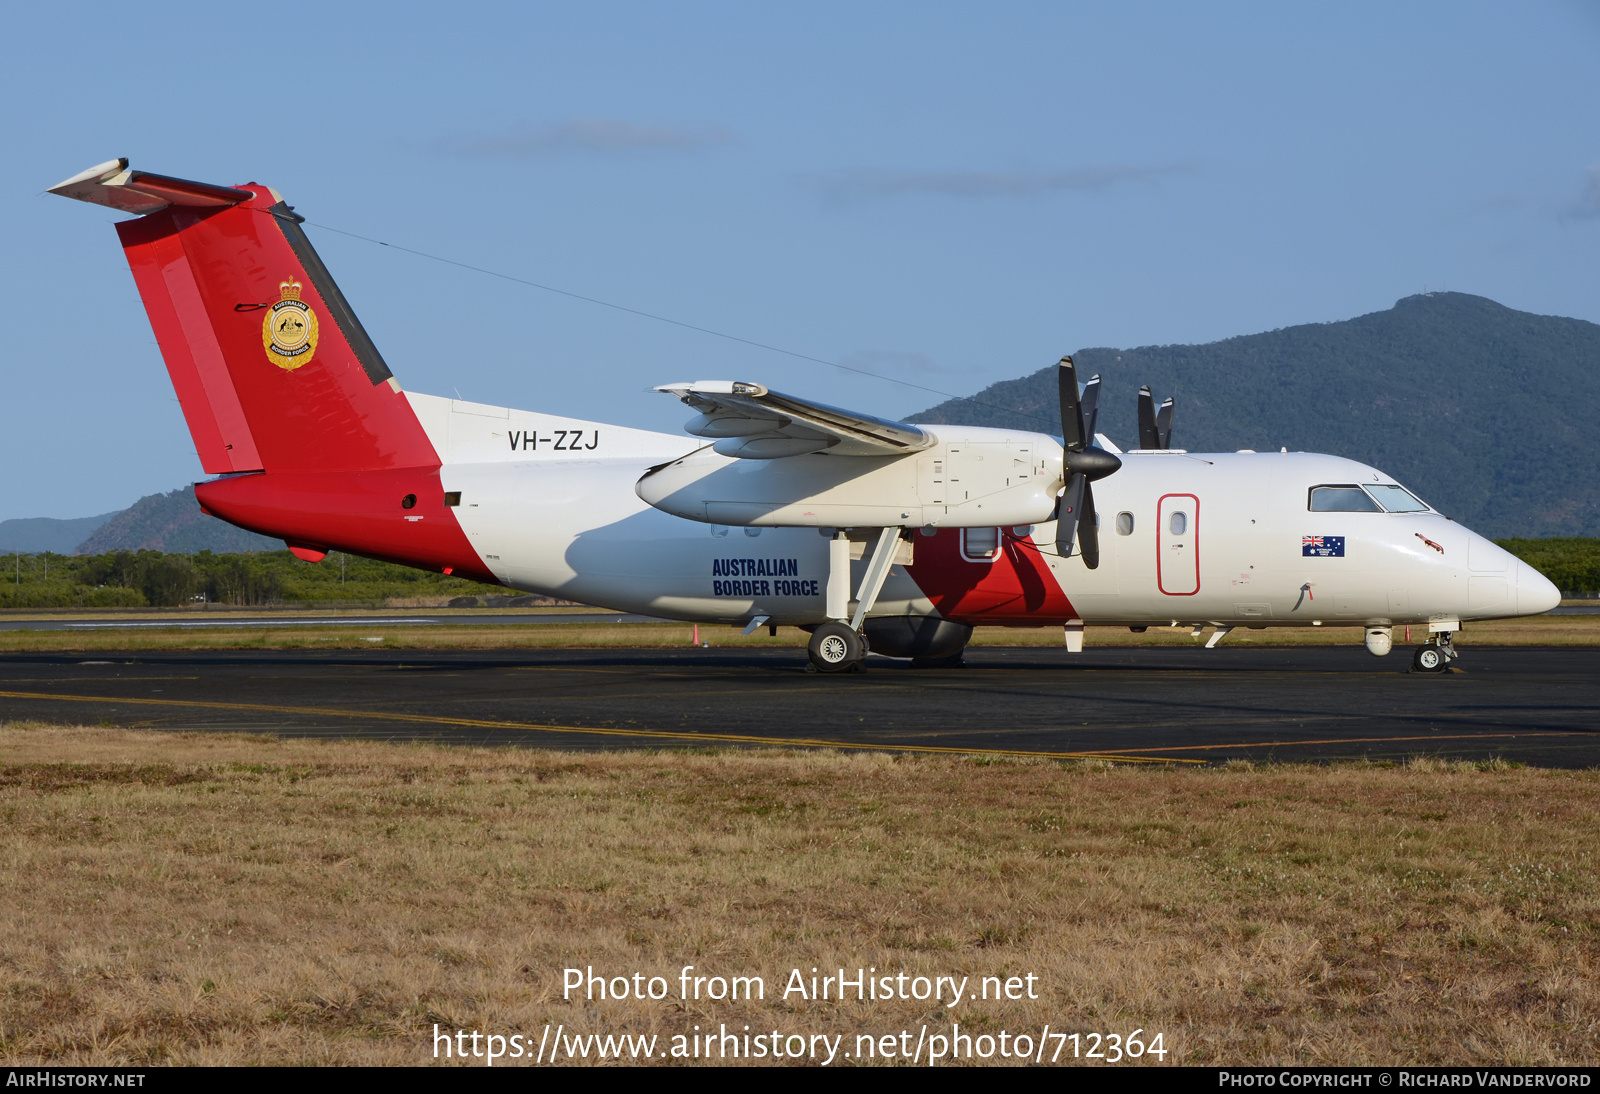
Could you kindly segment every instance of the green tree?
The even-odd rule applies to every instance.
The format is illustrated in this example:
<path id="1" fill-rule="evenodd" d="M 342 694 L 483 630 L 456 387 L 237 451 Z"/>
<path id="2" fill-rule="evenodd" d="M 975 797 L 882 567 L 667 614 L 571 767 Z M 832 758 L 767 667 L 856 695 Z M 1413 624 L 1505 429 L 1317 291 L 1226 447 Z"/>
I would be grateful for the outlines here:
<path id="1" fill-rule="evenodd" d="M 178 606 L 187 602 L 199 587 L 199 577 L 192 562 L 184 555 L 168 554 L 149 561 L 144 568 L 141 587 L 149 604 L 153 606 Z"/>

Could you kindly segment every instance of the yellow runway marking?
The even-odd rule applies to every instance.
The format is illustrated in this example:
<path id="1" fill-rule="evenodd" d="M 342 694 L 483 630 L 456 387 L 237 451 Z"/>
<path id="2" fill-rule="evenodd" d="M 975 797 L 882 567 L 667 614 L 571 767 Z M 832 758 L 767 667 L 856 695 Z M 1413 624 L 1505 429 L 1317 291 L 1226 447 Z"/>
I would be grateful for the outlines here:
<path id="1" fill-rule="evenodd" d="M 1074 759 L 1095 759 L 1137 763 L 1174 763 L 1205 764 L 1204 760 L 1127 756 L 1109 752 L 1053 752 L 879 743 L 860 743 L 825 739 L 766 737 L 750 735 L 677 732 L 537 724 L 410 714 L 277 705 L 167 699 L 131 698 L 0 691 L 0 698 L 181 707 L 349 718 L 364 718 L 418 724 L 511 730 L 532 733 L 568 733 L 644 739 L 664 739 L 698 743 L 733 743 L 774 747 L 827 748 L 870 751 L 891 751 L 938 754 L 1002 756 L 1061 760 Z"/>

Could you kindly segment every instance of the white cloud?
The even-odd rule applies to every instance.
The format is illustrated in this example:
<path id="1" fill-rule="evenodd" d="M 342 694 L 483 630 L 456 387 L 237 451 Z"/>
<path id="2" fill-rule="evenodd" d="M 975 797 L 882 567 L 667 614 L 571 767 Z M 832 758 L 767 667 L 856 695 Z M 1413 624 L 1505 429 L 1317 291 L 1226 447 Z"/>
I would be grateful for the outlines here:
<path id="1" fill-rule="evenodd" d="M 734 138 L 725 130 L 717 126 L 696 130 L 659 126 L 640 125 L 616 119 L 592 117 L 572 119 L 542 128 L 524 128 L 501 135 L 462 143 L 459 150 L 469 155 L 529 158 L 565 153 L 609 154 L 653 151 L 692 152 L 716 145 L 734 143 Z"/>

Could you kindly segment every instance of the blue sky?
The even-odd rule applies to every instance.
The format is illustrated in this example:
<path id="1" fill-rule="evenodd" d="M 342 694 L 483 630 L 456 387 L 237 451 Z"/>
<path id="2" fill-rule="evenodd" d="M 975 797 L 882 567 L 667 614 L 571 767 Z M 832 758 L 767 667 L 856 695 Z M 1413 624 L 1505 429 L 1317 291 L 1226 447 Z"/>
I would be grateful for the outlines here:
<path id="1" fill-rule="evenodd" d="M 0 518 L 97 514 L 202 475 L 110 223 L 114 213 L 42 193 L 60 179 L 118 154 L 149 170 L 209 181 L 269 183 L 309 218 L 311 237 L 407 389 L 674 431 L 688 414 L 651 385 L 684 379 L 741 378 L 886 416 L 916 411 L 955 394 L 1037 370 L 1076 347 L 1194 342 L 1371 312 L 1427 288 L 1479 293 L 1521 310 L 1600 320 L 1600 3 L 1519 4 L 519 4 L 29 5 L 10 12 L 0 129 L 7 152 L 0 217 L 0 370 Z M 855 373 L 686 330 L 362 242 L 336 228 L 849 366 Z"/>

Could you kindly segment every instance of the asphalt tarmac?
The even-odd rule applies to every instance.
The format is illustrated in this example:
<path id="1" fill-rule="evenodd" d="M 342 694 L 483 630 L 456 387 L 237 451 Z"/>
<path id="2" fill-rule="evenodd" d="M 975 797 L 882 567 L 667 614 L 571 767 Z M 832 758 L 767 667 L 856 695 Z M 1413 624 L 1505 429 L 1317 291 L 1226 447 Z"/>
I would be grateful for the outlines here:
<path id="1" fill-rule="evenodd" d="M 865 673 L 835 676 L 807 672 L 804 650 L 203 651 L 76 654 L 17 653 L 0 656 L 0 718 L 176 730 L 437 741 L 570 749 L 758 746 L 859 748 L 900 751 L 1118 757 L 1129 761 L 1218 762 L 1236 759 L 1323 760 L 1362 757 L 1393 760 L 1424 754 L 1574 768 L 1600 767 L 1600 648 L 1470 648 L 1462 656 L 1463 672 L 1412 674 L 1404 651 L 1377 660 L 1358 647 L 1259 649 L 1109 649 L 1074 655 L 1052 648 L 971 649 L 963 669 L 912 669 L 903 662 L 873 657 Z"/>

